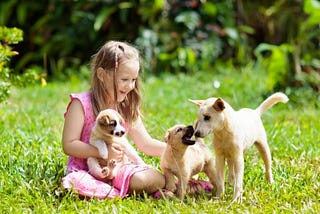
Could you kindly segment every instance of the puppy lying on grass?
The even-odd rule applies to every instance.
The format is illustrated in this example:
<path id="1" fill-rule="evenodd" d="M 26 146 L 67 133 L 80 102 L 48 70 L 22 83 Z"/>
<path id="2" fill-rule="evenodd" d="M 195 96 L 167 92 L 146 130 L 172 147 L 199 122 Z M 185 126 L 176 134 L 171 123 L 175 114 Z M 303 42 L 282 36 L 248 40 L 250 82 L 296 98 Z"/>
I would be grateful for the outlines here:
<path id="1" fill-rule="evenodd" d="M 88 169 L 89 167 L 89 173 L 98 179 L 103 180 L 110 180 L 114 178 L 117 172 L 121 165 L 127 163 L 131 160 L 136 164 L 144 164 L 144 162 L 132 146 L 125 137 L 126 129 L 122 126 L 123 120 L 119 113 L 112 109 L 107 109 L 102 111 L 98 115 L 90 137 L 90 143 L 98 149 L 100 154 L 101 158 L 97 158 L 91 157 L 87 159 Z M 108 161 L 108 152 L 107 145 L 113 143 L 119 144 L 124 150 L 124 157 L 122 161 L 118 162 L 112 159 Z"/>
<path id="2" fill-rule="evenodd" d="M 251 109 L 245 108 L 235 111 L 227 102 L 220 98 L 209 98 L 206 100 L 188 100 L 198 106 L 199 106 L 198 116 L 195 129 L 195 137 L 205 137 L 212 132 L 213 134 L 213 144 L 216 157 L 216 169 L 217 177 L 216 181 L 217 187 L 217 197 L 224 193 L 225 160 L 227 160 L 229 171 L 229 178 L 230 182 L 234 182 L 233 198 L 232 202 L 236 201 L 242 203 L 243 180 L 244 168 L 244 153 L 253 143 L 258 149 L 264 162 L 266 171 L 265 174 L 269 183 L 273 183 L 273 179 L 271 169 L 271 155 L 267 140 L 266 132 L 260 117 L 263 113 L 277 103 L 280 102 L 286 103 L 288 101 L 288 97 L 282 93 L 275 93 L 269 97 L 257 108 L 253 110 Z"/>
<path id="3" fill-rule="evenodd" d="M 206 145 L 200 139 L 196 141 L 191 139 L 194 133 L 194 130 L 192 126 L 178 125 L 173 126 L 175 127 L 170 128 L 167 132 L 165 136 L 165 141 L 167 145 L 165 150 L 161 157 L 160 166 L 165 177 L 166 183 L 166 189 L 173 192 L 177 191 L 177 195 L 179 199 L 184 199 L 186 192 L 188 182 L 192 176 L 197 174 L 200 172 L 204 172 L 208 177 L 211 183 L 214 185 L 215 177 L 215 171 L 214 160 L 210 151 Z M 178 185 L 176 188 L 176 184 L 175 175 L 178 179 Z"/>

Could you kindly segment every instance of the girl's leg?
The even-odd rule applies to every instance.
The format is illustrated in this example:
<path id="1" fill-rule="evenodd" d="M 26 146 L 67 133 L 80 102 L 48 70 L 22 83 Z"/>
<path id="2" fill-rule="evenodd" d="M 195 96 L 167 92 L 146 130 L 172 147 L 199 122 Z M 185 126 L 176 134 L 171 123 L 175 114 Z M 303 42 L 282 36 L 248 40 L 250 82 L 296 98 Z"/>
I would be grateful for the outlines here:
<path id="1" fill-rule="evenodd" d="M 156 192 L 156 191 L 164 188 L 165 186 L 165 179 L 163 175 L 158 171 L 156 169 L 150 168 L 143 171 L 133 174 L 130 180 L 129 189 L 129 193 L 134 193 L 139 194 L 143 192 L 145 192 L 149 194 Z"/>
<path id="2" fill-rule="evenodd" d="M 164 175 L 155 169 L 151 168 L 150 168 L 143 171 L 137 172 L 131 176 L 129 184 L 129 189 L 128 193 L 130 194 L 134 193 L 139 194 L 143 192 L 150 194 L 155 193 L 159 193 L 154 197 L 158 198 L 162 198 L 162 194 L 157 190 L 163 191 L 164 195 L 172 197 L 173 193 L 169 191 L 164 189 L 165 187 L 165 180 Z M 187 193 L 194 193 L 204 191 L 208 192 L 212 192 L 213 188 L 213 185 L 206 181 L 202 180 L 190 180 L 188 183 Z"/>
<path id="3" fill-rule="evenodd" d="M 62 183 L 64 188 L 68 189 L 72 189 L 79 193 L 82 197 L 83 196 L 91 198 L 96 197 L 100 199 L 108 198 L 112 198 L 119 197 L 120 193 L 117 189 L 114 188 L 110 185 L 102 181 L 98 180 L 91 175 L 86 171 L 82 170 L 78 171 L 75 171 L 68 174 L 62 179 Z"/>

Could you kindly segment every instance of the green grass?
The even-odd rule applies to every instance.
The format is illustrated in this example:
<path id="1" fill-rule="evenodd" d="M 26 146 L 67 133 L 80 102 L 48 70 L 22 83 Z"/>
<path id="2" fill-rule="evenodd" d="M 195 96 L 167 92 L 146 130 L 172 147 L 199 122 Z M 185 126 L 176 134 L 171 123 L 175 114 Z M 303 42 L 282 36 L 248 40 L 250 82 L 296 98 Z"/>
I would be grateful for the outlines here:
<path id="1" fill-rule="evenodd" d="M 62 195 L 58 194 L 61 179 L 64 175 L 67 157 L 63 154 L 60 141 L 63 123 L 63 114 L 68 101 L 68 94 L 72 92 L 78 92 L 86 90 L 89 86 L 84 82 L 73 80 L 67 83 L 50 83 L 47 87 L 36 86 L 20 89 L 14 89 L 10 98 L 7 102 L 0 105 L 0 140 L 1 146 L 0 155 L 1 167 L 0 184 L 0 210 L 4 213 L 103 213 L 244 213 L 318 213 L 320 209 L 320 182 L 319 133 L 320 127 L 319 94 L 307 88 L 293 89 L 289 88 L 283 91 L 290 97 L 290 102 L 286 104 L 278 104 L 262 116 L 268 136 L 269 142 L 273 157 L 273 173 L 275 180 L 274 185 L 269 186 L 264 178 L 264 167 L 261 159 L 254 147 L 250 148 L 245 157 L 244 194 L 244 202 L 240 205 L 236 204 L 230 205 L 232 194 L 232 186 L 226 183 L 226 193 L 224 197 L 218 200 L 213 198 L 211 194 L 201 194 L 194 196 L 188 196 L 183 202 L 175 198 L 156 200 L 150 197 L 132 196 L 122 200 L 118 199 L 111 200 L 81 199 L 75 194 L 71 192 L 67 192 Z M 196 116 L 197 107 L 187 101 L 188 98 L 195 99 L 204 99 L 210 96 L 220 96 L 227 100 L 235 109 L 246 107 L 256 108 L 269 94 L 264 85 L 264 74 L 253 70 L 249 66 L 237 72 L 224 71 L 224 74 L 202 73 L 196 73 L 192 75 L 172 75 L 166 74 L 159 77 L 147 77 L 143 82 L 143 111 L 145 124 L 151 135 L 162 140 L 167 129 L 177 123 L 192 124 Z M 159 169 L 159 158 L 153 158 L 142 155 L 146 161 Z M 214 87 L 213 81 L 219 81 L 221 85 L 218 89 Z M 210 136 L 205 140 L 211 149 Z M 204 179 L 204 175 L 199 176 Z"/>

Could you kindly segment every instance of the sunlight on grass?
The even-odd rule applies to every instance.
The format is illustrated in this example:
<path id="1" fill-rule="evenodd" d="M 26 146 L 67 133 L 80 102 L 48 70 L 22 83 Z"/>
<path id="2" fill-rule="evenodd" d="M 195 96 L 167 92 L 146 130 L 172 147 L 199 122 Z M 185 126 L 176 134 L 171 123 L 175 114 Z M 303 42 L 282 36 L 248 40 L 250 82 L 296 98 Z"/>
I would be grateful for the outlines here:
<path id="1" fill-rule="evenodd" d="M 250 148 L 245 157 L 244 194 L 244 201 L 242 205 L 235 204 L 230 206 L 232 195 L 232 186 L 227 181 L 225 195 L 220 199 L 214 199 L 211 194 L 201 194 L 187 197 L 183 202 L 175 198 L 158 200 L 149 197 L 133 196 L 123 200 L 117 199 L 112 200 L 80 199 L 74 192 L 67 192 L 59 193 L 61 179 L 64 175 L 67 157 L 63 154 L 60 141 L 63 123 L 63 114 L 69 99 L 68 95 L 72 92 L 80 92 L 88 89 L 88 82 L 74 79 L 67 83 L 49 83 L 46 87 L 36 86 L 23 89 L 14 89 L 10 98 L 7 102 L 0 105 L 1 129 L 0 137 L 1 141 L 1 163 L 0 188 L 1 202 L 0 209 L 4 213 L 70 213 L 90 213 L 94 212 L 105 213 L 211 213 L 215 212 L 224 213 L 272 213 L 276 212 L 303 213 L 316 213 L 320 211 L 320 203 L 319 199 L 320 185 L 319 132 L 320 128 L 319 95 L 307 88 L 284 90 L 291 100 L 286 104 L 278 104 L 271 109 L 262 116 L 268 136 L 270 146 L 273 157 L 273 174 L 276 182 L 272 186 L 268 185 L 264 176 L 264 167 L 260 156 L 254 147 Z M 145 125 L 152 136 L 162 140 L 167 129 L 177 123 L 194 124 L 197 108 L 187 99 L 204 99 L 211 96 L 219 96 L 224 98 L 236 109 L 245 107 L 256 108 L 271 92 L 266 92 L 262 73 L 254 72 L 249 67 L 232 73 L 220 71 L 216 74 L 210 73 L 197 73 L 190 75 L 179 74 L 175 76 L 167 74 L 157 77 L 146 77 L 143 81 L 143 110 Z M 141 154 L 148 163 L 159 169 L 159 158 L 152 158 Z M 210 136 L 205 140 L 211 150 Z M 204 175 L 199 176 L 206 179 Z"/>

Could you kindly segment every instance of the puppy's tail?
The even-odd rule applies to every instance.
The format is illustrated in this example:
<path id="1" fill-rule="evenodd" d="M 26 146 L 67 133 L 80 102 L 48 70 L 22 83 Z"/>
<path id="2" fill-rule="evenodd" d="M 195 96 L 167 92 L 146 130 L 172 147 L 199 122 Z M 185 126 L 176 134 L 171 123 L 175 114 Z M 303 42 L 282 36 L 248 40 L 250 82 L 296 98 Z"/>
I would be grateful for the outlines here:
<path id="1" fill-rule="evenodd" d="M 260 116 L 267 110 L 273 106 L 275 104 L 279 102 L 285 103 L 289 100 L 287 96 L 284 93 L 278 92 L 276 93 L 275 93 L 270 96 L 262 103 L 261 104 L 256 110 Z"/>

